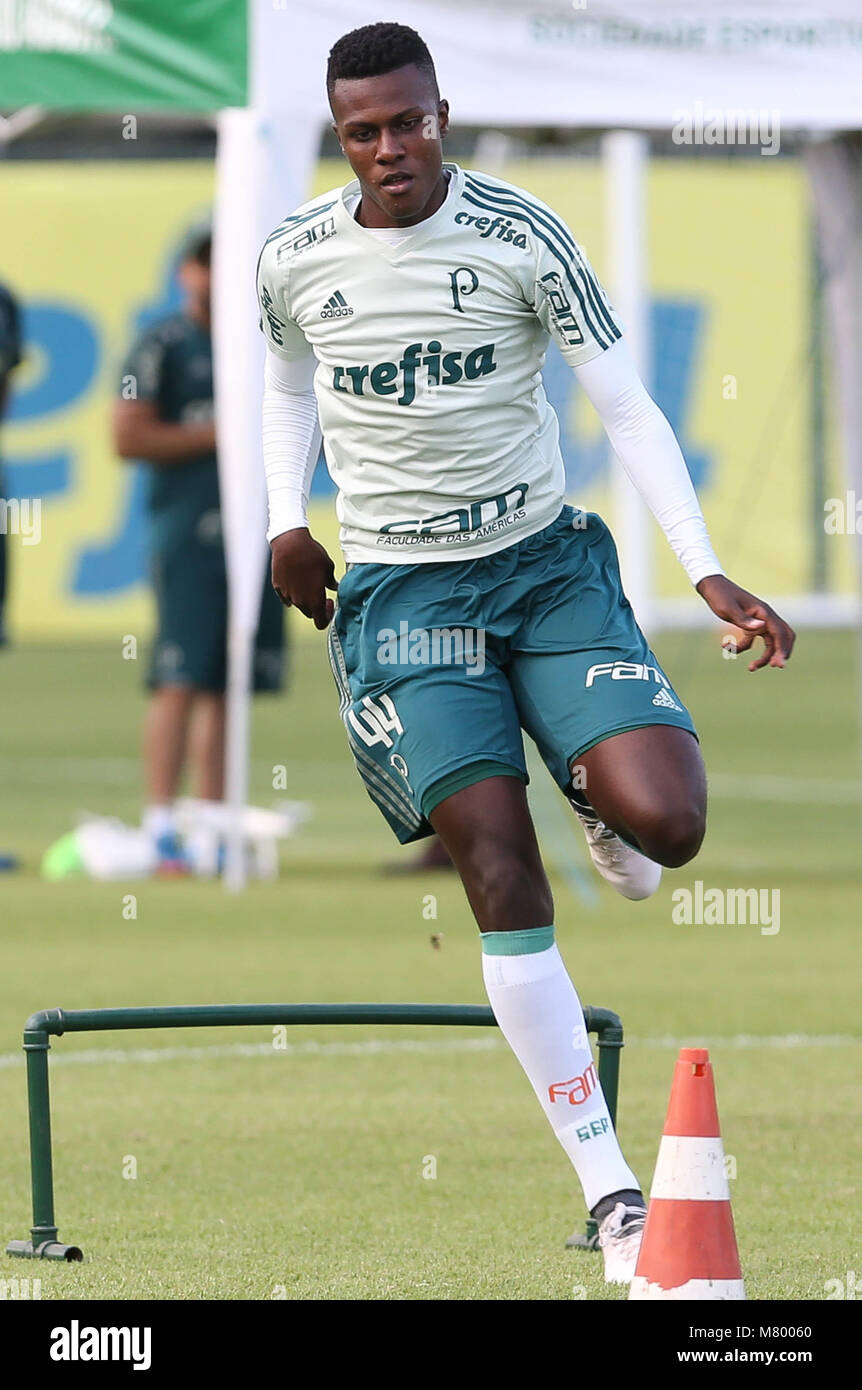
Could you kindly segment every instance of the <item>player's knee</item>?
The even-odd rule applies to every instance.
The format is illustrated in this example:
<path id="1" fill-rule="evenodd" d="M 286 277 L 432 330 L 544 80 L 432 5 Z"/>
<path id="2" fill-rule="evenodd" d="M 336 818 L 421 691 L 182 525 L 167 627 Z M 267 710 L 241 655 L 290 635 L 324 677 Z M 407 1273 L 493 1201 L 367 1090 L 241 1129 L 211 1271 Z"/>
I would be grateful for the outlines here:
<path id="1" fill-rule="evenodd" d="M 680 867 L 695 857 L 701 846 L 705 832 L 705 806 L 693 801 L 657 806 L 645 817 L 638 834 L 638 841 L 648 857 L 665 867 L 674 868 Z"/>

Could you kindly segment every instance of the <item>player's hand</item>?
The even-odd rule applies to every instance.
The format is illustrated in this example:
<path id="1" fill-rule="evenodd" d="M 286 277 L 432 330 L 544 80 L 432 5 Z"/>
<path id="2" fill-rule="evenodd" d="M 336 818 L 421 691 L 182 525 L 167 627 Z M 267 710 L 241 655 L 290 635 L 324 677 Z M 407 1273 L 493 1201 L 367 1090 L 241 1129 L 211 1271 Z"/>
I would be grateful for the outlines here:
<path id="1" fill-rule="evenodd" d="M 271 574 L 273 587 L 286 606 L 294 606 L 306 617 L 312 619 L 317 629 L 325 629 L 331 620 L 334 612 L 334 601 L 326 596 L 326 590 L 337 590 L 333 561 L 322 545 L 312 538 L 307 528 L 298 528 L 282 533 L 271 541 Z"/>
<path id="2" fill-rule="evenodd" d="M 720 574 L 703 578 L 695 587 L 715 614 L 739 628 L 739 636 L 735 639 L 737 651 L 748 651 L 758 636 L 763 639 L 764 649 L 761 655 L 749 664 L 749 670 L 754 671 L 764 666 L 783 667 L 791 655 L 796 635 L 792 628 L 766 603 Z"/>

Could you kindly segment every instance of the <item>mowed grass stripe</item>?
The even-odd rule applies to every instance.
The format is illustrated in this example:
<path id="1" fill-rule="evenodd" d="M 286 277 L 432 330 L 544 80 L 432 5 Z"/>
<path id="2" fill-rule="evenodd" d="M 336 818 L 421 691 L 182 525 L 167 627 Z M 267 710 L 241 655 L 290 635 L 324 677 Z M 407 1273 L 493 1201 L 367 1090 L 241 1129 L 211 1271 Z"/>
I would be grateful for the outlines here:
<path id="1" fill-rule="evenodd" d="M 295 1044 L 245 1043 L 153 1048 L 106 1048 L 64 1052 L 52 1049 L 51 1066 L 142 1063 L 146 1064 L 194 1060 L 211 1061 L 223 1058 L 376 1056 L 381 1055 L 486 1052 L 508 1046 L 500 1036 L 493 1034 L 487 1037 L 437 1040 L 380 1038 L 353 1042 L 322 1042 L 310 1040 Z M 810 1035 L 806 1034 L 764 1035 L 741 1034 L 727 1037 L 632 1037 L 625 1040 L 628 1048 L 672 1049 L 695 1046 L 741 1050 L 844 1047 L 862 1044 L 862 1036 L 838 1034 Z M 25 1060 L 23 1053 L 0 1054 L 0 1069 L 23 1067 Z"/>

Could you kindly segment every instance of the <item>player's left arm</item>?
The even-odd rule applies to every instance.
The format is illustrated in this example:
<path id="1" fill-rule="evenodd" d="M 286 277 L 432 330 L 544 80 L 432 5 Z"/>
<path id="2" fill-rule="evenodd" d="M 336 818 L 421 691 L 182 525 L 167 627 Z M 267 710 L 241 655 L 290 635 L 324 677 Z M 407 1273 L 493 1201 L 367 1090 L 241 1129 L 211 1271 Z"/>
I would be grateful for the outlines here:
<path id="1" fill-rule="evenodd" d="M 575 368 L 576 376 L 597 411 L 622 466 L 653 512 L 698 593 L 716 615 L 741 630 L 736 640 L 736 651 L 748 651 L 757 637 L 763 638 L 764 650 L 748 667 L 754 671 L 766 665 L 782 668 L 790 656 L 796 638 L 793 629 L 766 603 L 725 576 L 711 545 L 706 525 L 680 446 L 668 421 L 647 391 L 621 338 L 613 347 Z"/>
<path id="2" fill-rule="evenodd" d="M 682 452 L 669 422 L 646 390 L 627 348 L 619 320 L 584 251 L 562 219 L 539 200 L 532 200 L 541 237 L 535 237 L 535 256 L 524 294 L 543 326 L 557 344 L 598 413 L 621 464 L 658 521 L 693 585 L 714 613 L 740 629 L 736 650 L 748 650 L 757 637 L 763 637 L 764 651 L 748 668 L 784 665 L 792 650 L 796 634 L 768 604 L 732 582 L 724 573 L 712 547 L 704 519 Z"/>

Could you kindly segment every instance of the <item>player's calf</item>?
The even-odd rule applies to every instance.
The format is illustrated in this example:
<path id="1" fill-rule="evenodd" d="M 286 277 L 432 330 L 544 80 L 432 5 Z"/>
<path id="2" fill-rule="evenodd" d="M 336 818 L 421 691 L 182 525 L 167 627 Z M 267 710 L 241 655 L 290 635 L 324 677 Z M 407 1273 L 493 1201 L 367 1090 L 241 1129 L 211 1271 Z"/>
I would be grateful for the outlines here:
<path id="1" fill-rule="evenodd" d="M 517 778 L 501 776 L 486 779 L 464 788 L 438 804 L 431 813 L 431 822 L 445 845 L 460 876 L 472 910 L 481 931 L 521 931 L 553 921 L 553 901 L 529 813 L 523 784 Z"/>

